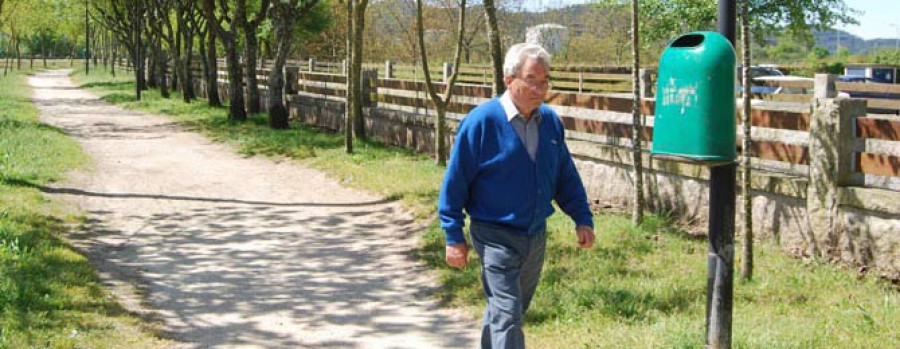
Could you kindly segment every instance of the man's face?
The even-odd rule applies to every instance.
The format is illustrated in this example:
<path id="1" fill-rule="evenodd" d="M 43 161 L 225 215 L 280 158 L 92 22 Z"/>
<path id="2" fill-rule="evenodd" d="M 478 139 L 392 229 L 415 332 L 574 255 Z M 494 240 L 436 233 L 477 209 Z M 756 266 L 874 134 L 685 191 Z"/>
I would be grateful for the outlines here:
<path id="1" fill-rule="evenodd" d="M 530 113 L 534 110 L 539 107 L 544 100 L 549 89 L 549 81 L 550 77 L 547 68 L 533 59 L 527 59 L 516 76 L 508 76 L 504 79 L 512 100 L 522 113 Z"/>

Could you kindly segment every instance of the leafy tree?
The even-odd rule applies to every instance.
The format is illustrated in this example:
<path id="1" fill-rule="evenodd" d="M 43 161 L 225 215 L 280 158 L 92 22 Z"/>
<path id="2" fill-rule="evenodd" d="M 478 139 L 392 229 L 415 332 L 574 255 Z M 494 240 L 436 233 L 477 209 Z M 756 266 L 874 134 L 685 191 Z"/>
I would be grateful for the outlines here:
<path id="1" fill-rule="evenodd" d="M 266 17 L 266 12 L 269 8 L 270 0 L 261 0 L 257 7 L 257 3 L 244 0 L 237 0 L 238 11 L 244 11 L 244 16 L 235 16 L 232 24 L 242 29 L 244 36 L 244 82 L 246 86 L 247 99 L 246 103 L 247 111 L 252 114 L 259 113 L 261 109 L 260 104 L 258 82 L 256 70 L 258 66 L 257 58 L 260 48 L 257 29 Z"/>
<path id="2" fill-rule="evenodd" d="M 840 24 L 858 24 L 854 16 L 858 12 L 848 7 L 843 0 L 746 0 L 748 4 L 749 33 L 759 42 L 774 34 L 783 33 L 800 40 L 810 41 L 813 30 L 824 30 Z M 662 46 L 655 44 L 669 40 L 680 34 L 691 31 L 715 29 L 717 14 L 717 0 L 641 0 L 640 5 L 641 18 L 640 33 L 647 45 Z M 628 6 L 629 0 L 601 0 L 597 3 L 601 6 Z"/>
<path id="3" fill-rule="evenodd" d="M 215 36 L 222 42 L 225 49 L 225 57 L 229 80 L 229 97 L 230 101 L 229 114 L 229 119 L 235 121 L 245 121 L 247 117 L 244 101 L 244 95 L 240 62 L 238 51 L 238 40 L 240 36 L 240 25 L 246 21 L 246 0 L 238 0 L 232 12 L 231 6 L 227 0 L 218 0 L 218 7 L 215 0 L 203 0 L 203 12 L 210 30 L 215 32 Z"/>
<path id="4" fill-rule="evenodd" d="M 144 36 L 146 25 L 146 19 L 145 14 L 148 10 L 145 1 L 131 0 L 93 0 L 94 12 L 102 25 L 114 34 L 120 43 L 124 45 L 129 55 L 135 77 L 135 91 L 137 100 L 141 100 L 141 91 L 146 89 L 145 72 L 145 66 L 144 62 L 146 55 L 145 40 Z"/>
<path id="5" fill-rule="evenodd" d="M 883 64 L 889 64 L 900 65 L 900 50 L 894 49 L 882 49 L 875 52 L 870 59 L 872 63 Z"/>
<path id="6" fill-rule="evenodd" d="M 269 126 L 276 129 L 288 129 L 288 113 L 282 97 L 285 82 L 283 71 L 285 63 L 295 41 L 295 34 L 299 31 L 310 31 L 314 32 L 323 30 L 328 22 L 323 6 L 319 6 L 319 0 L 278 0 L 273 3 L 270 16 L 274 30 L 274 36 L 276 52 L 273 66 L 270 71 L 268 79 L 270 87 L 268 95 L 269 115 Z M 301 22 L 301 28 L 297 27 L 297 22 Z M 307 35 L 298 35 L 302 37 Z"/>

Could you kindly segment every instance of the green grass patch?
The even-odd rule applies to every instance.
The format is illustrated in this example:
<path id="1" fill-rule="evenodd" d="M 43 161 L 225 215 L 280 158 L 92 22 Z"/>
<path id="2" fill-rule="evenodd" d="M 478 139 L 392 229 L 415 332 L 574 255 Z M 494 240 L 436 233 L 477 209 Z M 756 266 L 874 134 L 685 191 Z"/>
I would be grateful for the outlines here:
<path id="1" fill-rule="evenodd" d="M 0 348 L 29 348 L 122 347 L 154 347 L 161 342 L 141 330 L 139 320 L 127 314 L 112 300 L 99 282 L 96 271 L 86 258 L 76 252 L 60 238 L 66 233 L 68 224 L 78 219 L 67 214 L 65 208 L 48 201 L 40 192 L 41 186 L 64 178 L 65 173 L 89 161 L 77 143 L 58 130 L 40 123 L 37 111 L 29 101 L 31 90 L 25 83 L 26 72 L 15 72 L 0 78 Z"/>
<path id="2" fill-rule="evenodd" d="M 590 251 L 577 249 L 573 224 L 559 213 L 548 221 L 549 238 L 547 258 L 542 281 L 527 317 L 526 330 L 530 348 L 704 348 L 707 241 L 677 229 L 660 217 L 650 216 L 641 227 L 634 227 L 625 216 L 600 214 L 595 217 L 599 243 Z M 894 324 L 900 317 L 900 293 L 872 278 L 857 279 L 853 271 L 820 262 L 806 263 L 787 257 L 775 247 L 762 243 L 757 245 L 755 281 L 735 284 L 733 338 L 734 348 L 900 348 L 900 332 Z M 355 155 L 343 153 L 343 136 L 295 124 L 291 130 L 279 131 L 267 129 L 264 115 L 252 116 L 248 122 L 233 125 L 226 120 L 226 109 L 206 107 L 203 100 L 186 106 L 176 97 L 165 101 L 152 91 L 139 103 L 123 97 L 107 98 L 127 107 L 167 114 L 219 141 L 231 144 L 243 154 L 294 158 L 321 169 L 351 186 L 370 190 L 406 201 L 420 216 L 431 220 L 443 169 L 432 164 L 430 158 L 370 142 L 357 142 Z M 443 287 L 437 295 L 447 306 L 464 307 L 476 318 L 484 307 L 477 263 L 473 252 L 469 268 L 453 271 L 443 263 L 444 240 L 435 221 L 425 231 L 418 257 L 439 273 Z M 130 93 L 94 87 L 99 94 Z M 92 76 L 93 81 L 102 81 L 103 76 Z"/>

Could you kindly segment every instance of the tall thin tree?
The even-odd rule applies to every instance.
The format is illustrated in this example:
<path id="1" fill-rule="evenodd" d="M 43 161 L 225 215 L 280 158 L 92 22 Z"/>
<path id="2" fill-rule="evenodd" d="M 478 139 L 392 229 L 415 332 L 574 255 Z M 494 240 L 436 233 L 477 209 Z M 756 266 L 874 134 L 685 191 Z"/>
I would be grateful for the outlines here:
<path id="1" fill-rule="evenodd" d="M 743 96 L 742 105 L 743 110 L 742 117 L 742 151 L 741 165 L 742 171 L 741 184 L 742 192 L 743 242 L 741 272 L 742 279 L 751 280 L 753 276 L 753 266 L 754 262 L 753 253 L 753 216 L 751 188 L 751 126 L 751 85 L 750 72 L 751 60 L 749 6 L 749 0 L 741 0 L 741 41 L 743 66 L 742 73 Z"/>
<path id="2" fill-rule="evenodd" d="M 457 79 L 463 44 L 463 37 L 465 33 L 466 0 L 461 0 L 458 4 L 458 22 L 456 36 L 456 47 L 454 57 L 454 62 L 452 68 L 452 73 L 449 80 L 445 82 L 445 89 L 443 97 L 438 95 L 435 86 L 433 85 L 429 69 L 427 51 L 425 45 L 423 19 L 423 0 L 417 0 L 417 35 L 419 50 L 419 54 L 425 78 L 426 89 L 436 109 L 435 126 L 435 152 L 436 162 L 440 165 L 445 165 L 447 156 L 445 136 L 446 130 L 446 111 L 451 101 L 453 94 L 453 88 Z"/>
<path id="3" fill-rule="evenodd" d="M 494 95 L 499 95 L 505 92 L 506 87 L 503 78 L 503 62 L 502 49 L 500 39 L 500 35 L 497 18 L 497 11 L 494 0 L 484 0 L 483 3 L 485 13 L 490 53 L 493 70 L 492 86 Z"/>
<path id="4" fill-rule="evenodd" d="M 632 156 L 634 180 L 632 222 L 636 225 L 642 224 L 643 219 L 643 209 L 644 205 L 643 186 L 643 172 L 642 137 L 643 126 L 641 110 L 640 65 L 639 12 L 638 0 L 632 0 L 632 11 L 631 22 L 633 62 L 632 67 L 633 98 L 632 119 Z"/>
<path id="5" fill-rule="evenodd" d="M 362 109 L 362 76 L 361 72 L 363 45 L 363 34 L 365 26 L 365 12 L 368 5 L 368 0 L 347 0 L 347 58 L 346 63 L 347 95 L 345 111 L 345 150 L 348 154 L 353 152 L 353 137 L 365 137 Z"/>
<path id="6" fill-rule="evenodd" d="M 219 0 L 217 7 L 215 0 L 203 0 L 203 12 L 210 30 L 215 32 L 216 37 L 222 42 L 225 49 L 225 57 L 229 80 L 228 88 L 229 108 L 229 119 L 233 121 L 243 121 L 247 120 L 240 62 L 238 48 L 238 38 L 240 34 L 240 28 L 238 24 L 244 21 L 246 6 L 240 6 L 241 0 L 239 1 L 232 14 L 229 5 L 229 1 Z M 227 22 L 228 30 L 223 26 L 223 22 Z"/>
<path id="7" fill-rule="evenodd" d="M 247 111 L 252 114 L 261 112 L 257 73 L 258 63 L 257 58 L 259 51 L 259 40 L 257 36 L 257 29 L 262 22 L 267 18 L 266 14 L 269 9 L 270 0 L 261 0 L 259 7 L 254 13 L 249 13 L 248 4 L 246 0 L 237 0 L 237 6 L 243 7 L 243 11 L 246 15 L 239 17 L 235 16 L 236 24 L 243 29 L 244 37 L 244 80 L 246 87 L 247 98 L 246 103 Z"/>
<path id="8" fill-rule="evenodd" d="M 289 53 L 295 40 L 292 34 L 295 24 L 301 19 L 307 16 L 318 3 L 318 0 L 285 0 L 273 2 L 270 16 L 273 22 L 274 29 L 275 51 L 274 65 L 270 71 L 268 79 L 270 87 L 268 97 L 269 127 L 276 129 L 287 129 L 289 125 L 288 111 L 282 96 L 285 83 L 285 78 L 283 70 Z"/>

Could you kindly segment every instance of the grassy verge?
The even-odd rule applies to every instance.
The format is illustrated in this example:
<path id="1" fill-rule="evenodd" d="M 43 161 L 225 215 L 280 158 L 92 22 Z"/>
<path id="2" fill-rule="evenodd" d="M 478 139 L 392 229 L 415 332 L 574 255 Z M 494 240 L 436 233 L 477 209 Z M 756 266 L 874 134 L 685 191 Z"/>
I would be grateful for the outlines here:
<path id="1" fill-rule="evenodd" d="M 594 250 L 584 252 L 575 247 L 572 224 L 560 214 L 550 218 L 548 252 L 544 275 L 525 326 L 531 348 L 700 348 L 704 347 L 707 242 L 668 226 L 664 220 L 653 216 L 641 227 L 635 227 L 624 217 L 601 214 L 595 217 L 600 241 Z M 900 346 L 900 333 L 894 323 L 900 316 L 900 293 L 870 278 L 857 279 L 852 271 L 816 262 L 805 263 L 786 257 L 774 247 L 762 244 L 757 248 L 755 281 L 735 284 L 733 339 L 734 348 L 859 348 Z M 289 131 L 268 130 L 264 116 L 254 116 L 246 123 L 237 125 L 226 122 L 226 110 L 207 108 L 202 101 L 186 106 L 176 98 L 164 100 L 151 91 L 142 102 L 134 102 L 128 81 L 108 83 L 108 77 L 93 72 L 91 78 L 77 77 L 106 99 L 121 105 L 169 115 L 221 142 L 231 143 L 242 153 L 294 158 L 321 169 L 349 185 L 405 200 L 422 217 L 431 217 L 442 170 L 425 157 L 374 143 L 357 144 L 357 155 L 343 154 L 342 136 L 296 125 Z M 447 305 L 465 307 L 476 317 L 483 303 L 476 266 L 457 272 L 443 266 L 443 237 L 436 224 L 427 227 L 419 257 L 439 273 L 444 286 L 438 295 Z"/>
<path id="2" fill-rule="evenodd" d="M 86 258 L 76 252 L 59 238 L 66 232 L 66 224 L 78 219 L 66 214 L 65 209 L 45 199 L 39 190 L 40 186 L 63 178 L 65 172 L 85 163 L 87 159 L 78 144 L 56 129 L 39 123 L 37 111 L 29 101 L 30 90 L 25 83 L 26 74 L 15 72 L 7 76 L 0 76 L 0 348 L 52 347 L 57 348 L 86 347 L 154 347 L 160 342 L 140 329 L 140 321 L 124 312 L 110 297 L 98 280 L 96 271 Z"/>

